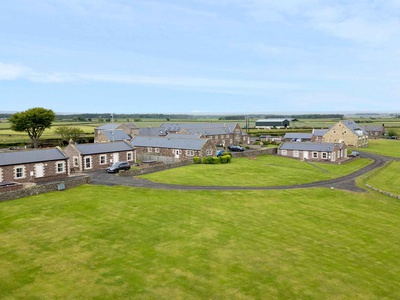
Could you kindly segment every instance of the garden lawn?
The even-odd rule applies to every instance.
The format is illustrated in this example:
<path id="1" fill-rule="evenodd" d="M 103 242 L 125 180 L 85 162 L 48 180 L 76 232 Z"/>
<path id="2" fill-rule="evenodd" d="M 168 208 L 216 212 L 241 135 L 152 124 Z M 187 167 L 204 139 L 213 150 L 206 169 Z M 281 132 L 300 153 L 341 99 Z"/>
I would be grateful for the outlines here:
<path id="1" fill-rule="evenodd" d="M 392 161 L 387 165 L 383 168 L 369 177 L 365 182 L 370 185 L 381 190 L 386 191 L 400 196 L 400 161 Z"/>
<path id="2" fill-rule="evenodd" d="M 0 203 L 0 299 L 7 299 L 356 299 L 400 299 L 400 202 L 376 193 L 355 193 L 326 189 L 304 189 L 281 191 L 194 191 L 167 191 L 121 187 L 87 186 Z"/>
<path id="3" fill-rule="evenodd" d="M 353 160 L 341 165 L 324 163 L 309 163 L 299 160 L 272 155 L 261 155 L 256 160 L 245 158 L 233 158 L 231 163 L 211 165 L 209 164 L 199 164 L 176 168 L 140 176 L 141 177 L 152 181 L 173 184 L 212 186 L 272 186 L 295 185 L 335 178 L 351 173 L 369 164 L 370 160 L 362 159 Z"/>
<path id="4" fill-rule="evenodd" d="M 360 148 L 359 151 L 362 152 L 362 151 L 393 157 L 400 158 L 400 140 L 380 139 L 370 139 L 369 142 L 369 146 L 366 148 Z"/>

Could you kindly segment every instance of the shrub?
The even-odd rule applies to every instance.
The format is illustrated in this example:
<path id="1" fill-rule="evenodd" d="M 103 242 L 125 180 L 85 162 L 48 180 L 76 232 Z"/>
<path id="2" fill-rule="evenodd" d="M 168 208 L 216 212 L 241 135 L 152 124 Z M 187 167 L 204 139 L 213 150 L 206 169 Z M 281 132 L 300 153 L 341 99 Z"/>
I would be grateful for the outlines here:
<path id="1" fill-rule="evenodd" d="M 220 162 L 220 158 L 218 157 L 208 156 L 203 158 L 203 164 L 219 164 Z"/>
<path id="2" fill-rule="evenodd" d="M 219 157 L 220 161 L 220 163 L 230 163 L 231 161 L 231 156 L 229 155 L 224 155 Z"/>
<path id="3" fill-rule="evenodd" d="M 201 164 L 201 158 L 197 156 L 193 158 L 194 165 L 195 164 Z"/>

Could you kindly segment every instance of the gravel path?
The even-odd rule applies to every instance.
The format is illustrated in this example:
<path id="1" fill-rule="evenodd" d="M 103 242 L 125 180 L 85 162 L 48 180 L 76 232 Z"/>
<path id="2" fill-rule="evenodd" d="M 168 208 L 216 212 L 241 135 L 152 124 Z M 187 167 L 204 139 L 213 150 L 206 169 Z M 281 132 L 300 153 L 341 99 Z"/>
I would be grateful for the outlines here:
<path id="1" fill-rule="evenodd" d="M 118 185 L 151 188 L 155 189 L 176 190 L 276 190 L 293 189 L 317 187 L 326 187 L 346 190 L 358 192 L 363 192 L 364 190 L 356 186 L 355 181 L 358 177 L 384 165 L 384 164 L 389 161 L 394 159 L 392 158 L 364 152 L 360 155 L 365 158 L 369 158 L 373 159 L 373 163 L 357 171 L 342 177 L 330 180 L 314 182 L 306 184 L 281 186 L 262 186 L 258 187 L 240 186 L 199 186 L 177 185 L 153 182 L 145 179 L 128 176 L 116 176 L 102 171 L 90 173 L 91 184 L 114 186 Z"/>

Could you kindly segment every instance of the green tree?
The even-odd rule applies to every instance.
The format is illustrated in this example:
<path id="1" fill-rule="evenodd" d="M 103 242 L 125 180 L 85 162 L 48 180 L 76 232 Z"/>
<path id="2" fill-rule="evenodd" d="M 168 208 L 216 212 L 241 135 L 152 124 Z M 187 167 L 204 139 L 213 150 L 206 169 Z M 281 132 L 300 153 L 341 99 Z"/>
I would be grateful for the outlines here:
<path id="1" fill-rule="evenodd" d="M 397 132 L 393 129 L 390 129 L 387 133 L 387 134 L 389 137 L 396 136 L 397 136 Z"/>
<path id="2" fill-rule="evenodd" d="M 76 141 L 77 140 L 85 135 L 84 131 L 78 127 L 62 126 L 60 126 L 56 128 L 54 132 L 57 134 L 61 135 L 62 140 L 67 142 L 72 139 L 72 140 Z"/>
<path id="3" fill-rule="evenodd" d="M 41 136 L 46 128 L 50 128 L 56 117 L 54 111 L 39 107 L 35 107 L 37 108 L 32 108 L 25 111 L 13 114 L 9 119 L 11 125 L 11 129 L 18 132 L 27 132 L 29 137 L 32 141 L 34 149 L 38 147 L 38 140 Z"/>

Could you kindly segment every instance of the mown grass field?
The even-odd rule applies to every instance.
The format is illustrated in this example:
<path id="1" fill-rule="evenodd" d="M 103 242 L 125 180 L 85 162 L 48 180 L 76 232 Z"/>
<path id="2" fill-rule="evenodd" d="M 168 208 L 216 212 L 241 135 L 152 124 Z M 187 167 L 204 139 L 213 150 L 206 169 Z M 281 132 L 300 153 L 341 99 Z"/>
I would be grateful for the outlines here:
<path id="1" fill-rule="evenodd" d="M 0 203 L 0 299 L 399 299 L 400 292 L 400 202 L 377 193 L 351 193 L 338 190 L 318 189 L 275 191 L 194 191 L 168 191 L 121 187 L 87 186 Z"/>
<path id="2" fill-rule="evenodd" d="M 400 161 L 392 161 L 383 168 L 373 174 L 364 181 L 372 186 L 380 189 L 381 190 L 386 191 L 400 196 Z"/>
<path id="3" fill-rule="evenodd" d="M 373 140 L 369 140 L 369 146 L 366 148 L 361 148 L 358 150 L 362 151 L 378 154 L 391 157 L 395 157 L 400 158 L 400 140 L 380 139 L 371 139 Z"/>
<path id="4" fill-rule="evenodd" d="M 140 176 L 151 181 L 174 184 L 214 186 L 271 186 L 294 185 L 336 178 L 353 172 L 371 163 L 366 159 L 356 159 L 340 165 L 323 163 L 309 163 L 293 159 L 272 155 L 261 155 L 256 160 L 245 158 L 233 158 L 231 163 L 214 165 L 201 164 L 172 169 Z"/>

